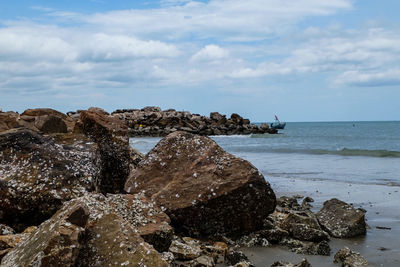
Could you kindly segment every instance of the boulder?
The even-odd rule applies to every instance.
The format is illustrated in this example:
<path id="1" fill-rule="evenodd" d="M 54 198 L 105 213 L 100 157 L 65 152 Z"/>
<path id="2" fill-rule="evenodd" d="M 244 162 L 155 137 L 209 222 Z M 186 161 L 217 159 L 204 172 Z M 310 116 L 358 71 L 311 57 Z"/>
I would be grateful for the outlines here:
<path id="1" fill-rule="evenodd" d="M 49 108 L 39 108 L 37 109 L 30 109 L 26 110 L 21 114 L 19 124 L 20 124 L 33 130 L 38 130 L 44 133 L 61 133 L 72 132 L 75 124 L 74 120 L 65 114 Z"/>
<path id="2" fill-rule="evenodd" d="M 75 264 L 82 246 L 82 241 L 85 230 L 84 227 L 88 218 L 87 208 L 83 206 L 74 206 L 67 210 L 63 210 L 44 223 L 31 235 L 26 239 L 21 242 L 2 259 L 1 266 L 72 266 Z"/>
<path id="3" fill-rule="evenodd" d="M 322 209 L 316 214 L 319 222 L 323 228 L 327 231 L 334 237 L 341 238 L 345 238 L 357 236 L 366 234 L 365 211 L 360 209 L 356 209 L 352 206 L 344 202 L 334 198 L 325 202 Z"/>
<path id="4" fill-rule="evenodd" d="M 83 135 L 64 135 L 56 137 L 45 136 L 26 128 L 17 128 L 0 133 L 0 223 L 4 223 L 21 232 L 25 227 L 39 224 L 53 215 L 61 206 L 64 201 L 80 196 L 93 189 L 92 181 L 97 175 L 99 168 L 97 164 L 97 146 Z"/>
<path id="5" fill-rule="evenodd" d="M 98 145 L 99 151 L 100 172 L 95 181 L 96 191 L 104 193 L 122 193 L 126 179 L 127 179 L 130 172 L 131 156 L 131 149 L 129 145 L 128 130 L 127 126 L 119 119 L 96 112 L 82 111 L 80 116 L 82 131 L 87 135 Z"/>
<path id="6" fill-rule="evenodd" d="M 276 203 L 275 195 L 270 186 L 258 170 L 248 162 L 226 152 L 209 138 L 182 132 L 175 132 L 160 141 L 142 160 L 126 182 L 125 188 L 127 192 L 132 193 L 142 192 L 157 202 L 171 218 L 173 224 L 178 230 L 195 235 L 213 235 L 219 233 L 240 234 L 256 230 L 262 227 L 264 218 L 275 209 Z"/>
<path id="7" fill-rule="evenodd" d="M 372 267 L 365 258 L 358 253 L 353 251 L 346 247 L 346 248 L 341 249 L 335 254 L 334 258 L 334 262 L 336 263 L 340 263 L 345 267 L 361 267 L 363 266 L 368 267 Z"/>
<path id="8" fill-rule="evenodd" d="M 2 132 L 13 128 L 18 126 L 19 124 L 18 125 L 19 114 L 15 112 L 0 112 L 0 132 Z"/>
<path id="9" fill-rule="evenodd" d="M 13 266 L 21 260 L 22 265 L 27 266 L 33 263 L 44 266 L 108 266 L 116 264 L 120 266 L 168 266 L 168 264 L 154 248 L 143 240 L 140 234 L 149 234 L 150 230 L 146 226 L 153 226 L 157 229 L 157 224 L 162 225 L 168 218 L 162 211 L 156 208 L 153 203 L 146 200 L 140 195 L 110 195 L 106 197 L 101 194 L 89 193 L 84 196 L 65 203 L 61 209 L 52 217 L 40 225 L 38 229 L 27 239 L 21 242 L 4 257 L 2 264 L 6 266 Z"/>

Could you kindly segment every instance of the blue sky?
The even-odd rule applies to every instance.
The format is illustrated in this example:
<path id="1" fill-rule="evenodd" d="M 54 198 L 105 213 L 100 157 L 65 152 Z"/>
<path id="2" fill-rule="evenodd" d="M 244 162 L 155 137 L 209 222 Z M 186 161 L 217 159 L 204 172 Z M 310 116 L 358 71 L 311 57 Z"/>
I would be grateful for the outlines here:
<path id="1" fill-rule="evenodd" d="M 400 8 L 400 1 L 346 0 L 294 0 L 221 0 L 199 1 L 179 0 L 143 1 L 103 0 L 57 1 L 1 0 L 0 5 L 0 109 L 20 111 L 34 107 L 51 107 L 65 112 L 97 105 L 111 111 L 120 108 L 139 108 L 151 105 L 203 114 L 215 111 L 227 114 L 237 112 L 254 121 L 272 120 L 275 113 L 286 121 L 388 120 L 400 120 L 400 19 L 397 13 Z"/>

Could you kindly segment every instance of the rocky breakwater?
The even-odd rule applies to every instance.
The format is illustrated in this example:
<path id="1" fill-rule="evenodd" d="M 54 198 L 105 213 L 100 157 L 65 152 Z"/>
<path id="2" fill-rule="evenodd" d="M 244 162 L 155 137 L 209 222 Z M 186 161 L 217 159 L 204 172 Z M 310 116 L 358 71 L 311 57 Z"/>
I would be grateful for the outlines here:
<path id="1" fill-rule="evenodd" d="M 275 209 L 276 203 L 275 195 L 270 186 L 258 170 L 248 162 L 226 152 L 209 138 L 191 134 L 186 132 L 175 132 L 162 139 L 142 160 L 126 182 L 125 188 L 128 193 L 142 193 L 155 201 L 170 217 L 173 225 L 179 232 L 188 234 L 192 236 L 235 235 L 251 232 L 262 227 L 264 219 Z"/>
<path id="2" fill-rule="evenodd" d="M 229 118 L 217 112 L 212 112 L 209 117 L 204 116 L 197 114 L 192 114 L 186 111 L 177 111 L 173 109 L 162 110 L 158 107 L 147 107 L 142 109 L 123 109 L 114 111 L 112 115 L 126 122 L 129 128 L 129 134 L 132 136 L 165 136 L 176 131 L 184 131 L 200 135 L 223 135 L 246 134 L 260 134 L 267 133 L 272 134 L 277 133 L 277 130 L 271 128 L 266 124 L 257 125 L 251 124 L 249 120 L 243 118 L 234 112 Z"/>

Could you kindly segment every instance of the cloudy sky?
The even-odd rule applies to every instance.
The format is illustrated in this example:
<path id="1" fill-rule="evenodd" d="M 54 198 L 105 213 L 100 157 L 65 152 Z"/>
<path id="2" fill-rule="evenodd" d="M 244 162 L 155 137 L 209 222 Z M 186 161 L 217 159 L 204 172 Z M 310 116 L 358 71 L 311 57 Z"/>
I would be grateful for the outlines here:
<path id="1" fill-rule="evenodd" d="M 120 108 L 139 108 L 151 105 L 203 114 L 215 111 L 227 114 L 237 112 L 254 121 L 270 121 L 276 113 L 285 121 L 387 120 L 400 120 L 400 0 L 295 0 L 156 0 L 148 1 L 118 0 L 109 1 L 97 0 L 36 0 L 0 0 L 0 109 L 21 111 L 34 107 L 51 107 L 65 112 L 97 105 L 111 111 Z"/>

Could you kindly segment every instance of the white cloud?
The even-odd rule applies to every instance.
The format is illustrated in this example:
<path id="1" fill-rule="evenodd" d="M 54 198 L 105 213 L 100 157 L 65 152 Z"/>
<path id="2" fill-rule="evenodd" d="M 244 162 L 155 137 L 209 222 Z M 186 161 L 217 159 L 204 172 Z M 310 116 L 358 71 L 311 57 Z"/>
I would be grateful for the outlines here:
<path id="1" fill-rule="evenodd" d="M 213 61 L 223 59 L 228 57 L 229 56 L 229 52 L 227 50 L 216 45 L 207 45 L 191 57 L 192 62 L 193 61 Z"/>
<path id="2" fill-rule="evenodd" d="M 357 70 L 351 71 L 347 71 L 343 73 L 337 77 L 336 82 L 339 85 L 346 85 L 366 87 L 389 86 L 400 85 L 400 68 L 396 69 L 380 70 L 373 72 L 374 71 L 365 72 L 361 72 Z"/>
<path id="3" fill-rule="evenodd" d="M 313 16 L 323 16 L 333 14 L 339 11 L 352 9 L 351 0 L 332 0 L 328 1 L 312 0 L 299 0 L 295 1 L 285 0 L 250 0 L 246 1 L 236 0 L 212 0 L 207 3 L 192 1 L 172 1 L 185 4 L 181 5 L 173 5 L 157 9 L 141 10 L 128 10 L 100 13 L 80 18 L 90 24 L 98 25 L 110 31 L 127 31 L 143 36 L 158 36 L 164 38 L 173 39 L 187 37 L 199 39 L 213 37 L 221 39 L 245 41 L 261 39 L 265 39 L 269 35 L 281 32 L 306 17 Z"/>

